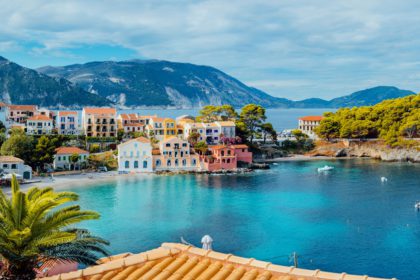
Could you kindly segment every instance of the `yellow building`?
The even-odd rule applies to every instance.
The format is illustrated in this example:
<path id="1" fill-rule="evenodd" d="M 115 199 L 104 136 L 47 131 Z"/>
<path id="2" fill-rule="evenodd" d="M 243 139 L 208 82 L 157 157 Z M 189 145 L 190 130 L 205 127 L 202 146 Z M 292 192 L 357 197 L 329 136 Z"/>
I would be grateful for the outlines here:
<path id="1" fill-rule="evenodd" d="M 177 128 L 175 120 L 171 118 L 165 118 L 163 122 L 164 134 L 164 139 L 168 139 L 169 137 L 176 136 L 177 134 Z"/>
<path id="2" fill-rule="evenodd" d="M 86 136 L 91 137 L 117 137 L 117 116 L 115 108 L 87 108 L 83 108 L 82 117 L 82 123 L 84 132 Z"/>

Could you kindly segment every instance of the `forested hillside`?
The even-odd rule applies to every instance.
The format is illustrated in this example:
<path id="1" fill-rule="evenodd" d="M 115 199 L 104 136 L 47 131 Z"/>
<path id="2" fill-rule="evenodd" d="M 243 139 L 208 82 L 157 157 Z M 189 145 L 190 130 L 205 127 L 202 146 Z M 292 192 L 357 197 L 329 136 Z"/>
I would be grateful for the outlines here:
<path id="1" fill-rule="evenodd" d="M 413 141 L 412 139 L 420 136 L 420 94 L 419 94 L 391 100 L 387 100 L 373 106 L 368 106 L 340 109 L 335 113 L 326 113 L 325 118 L 321 121 L 321 125 L 317 129 L 317 134 L 321 137 L 326 139 L 337 138 L 357 138 L 361 139 L 372 138 L 379 138 L 385 140 L 387 144 L 394 146 L 418 145 L 420 141 Z"/>

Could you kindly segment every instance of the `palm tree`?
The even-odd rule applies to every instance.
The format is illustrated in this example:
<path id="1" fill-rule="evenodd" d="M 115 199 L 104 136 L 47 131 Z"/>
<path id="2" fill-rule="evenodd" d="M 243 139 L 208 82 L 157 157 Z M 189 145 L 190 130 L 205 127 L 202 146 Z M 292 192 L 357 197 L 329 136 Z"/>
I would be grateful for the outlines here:
<path id="1" fill-rule="evenodd" d="M 0 189 L 0 255 L 3 260 L 4 266 L 1 272 L 0 279 L 13 279 L 26 280 L 35 279 L 36 275 L 34 270 L 41 262 L 54 259 L 65 262 L 73 261 L 88 265 L 94 264 L 100 255 L 108 255 L 105 248 L 109 243 L 101 238 L 92 236 L 89 231 L 72 227 L 73 225 L 83 221 L 96 219 L 100 217 L 98 213 L 91 211 L 82 211 L 78 205 L 64 205 L 78 200 L 78 195 L 71 192 L 56 192 L 51 188 L 31 188 L 25 193 L 20 190 L 16 177 L 13 176 L 11 184 L 11 198 L 7 197 Z"/>

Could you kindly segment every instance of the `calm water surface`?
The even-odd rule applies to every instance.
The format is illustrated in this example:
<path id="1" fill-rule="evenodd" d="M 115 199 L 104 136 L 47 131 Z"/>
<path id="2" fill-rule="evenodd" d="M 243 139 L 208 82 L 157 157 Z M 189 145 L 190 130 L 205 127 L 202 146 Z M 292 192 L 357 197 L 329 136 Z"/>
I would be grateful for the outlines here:
<path id="1" fill-rule="evenodd" d="M 270 169 L 243 175 L 187 175 L 167 176 L 145 175 L 129 178 L 119 179 L 115 182 L 98 185 L 70 188 L 81 195 L 81 205 L 85 208 L 96 210 L 102 214 L 101 220 L 86 223 L 93 232 L 110 240 L 112 253 L 138 252 L 155 247 L 166 241 L 178 242 L 182 236 L 191 243 L 198 245 L 203 234 L 210 234 L 215 241 L 214 248 L 220 251 L 265 260 L 284 265 L 291 265 L 289 256 L 293 251 L 298 253 L 300 266 L 305 268 L 362 274 L 403 279 L 420 279 L 420 212 L 414 211 L 414 202 L 420 198 L 420 164 L 384 163 L 371 160 L 337 160 L 331 161 L 281 162 Z M 318 174 L 315 169 L 326 164 L 336 167 L 328 174 Z M 388 177 L 388 183 L 380 183 L 380 176 Z"/>

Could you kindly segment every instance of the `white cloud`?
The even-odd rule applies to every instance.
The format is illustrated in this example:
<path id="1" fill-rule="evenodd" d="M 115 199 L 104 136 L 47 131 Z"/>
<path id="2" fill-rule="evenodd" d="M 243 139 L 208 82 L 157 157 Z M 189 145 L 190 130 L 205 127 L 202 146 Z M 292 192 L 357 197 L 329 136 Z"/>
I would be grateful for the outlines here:
<path id="1" fill-rule="evenodd" d="M 70 1 L 17 0 L 4 3 L 0 12 L 0 51 L 7 54 L 8 49 L 24 45 L 34 45 L 24 49 L 29 55 L 46 57 L 44 64 L 50 64 L 48 56 L 79 60 L 91 60 L 89 53 L 72 53 L 72 48 L 93 45 L 116 45 L 136 51 L 139 57 L 163 59 L 211 65 L 221 69 L 245 82 L 258 87 L 272 94 L 298 99 L 312 96 L 333 97 L 366 87 L 379 85 L 394 85 L 413 90 L 419 89 L 418 75 L 420 68 L 417 57 L 420 46 L 419 14 L 420 8 L 415 0 L 400 1 L 382 0 L 327 1 L 294 0 L 284 1 L 219 0 L 209 1 L 144 1 L 78 0 Z M 117 56 L 109 52 L 106 57 Z"/>

